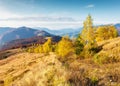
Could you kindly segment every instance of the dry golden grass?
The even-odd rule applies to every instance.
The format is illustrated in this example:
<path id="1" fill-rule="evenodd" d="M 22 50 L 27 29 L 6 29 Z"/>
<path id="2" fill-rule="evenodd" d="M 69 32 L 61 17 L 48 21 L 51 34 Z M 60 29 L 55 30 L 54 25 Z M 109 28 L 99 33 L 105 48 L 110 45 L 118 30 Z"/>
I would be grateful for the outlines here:
<path id="1" fill-rule="evenodd" d="M 120 37 L 114 39 L 103 41 L 105 42 L 98 43 L 98 45 L 102 47 L 102 50 L 98 53 L 97 54 L 94 59 L 96 62 L 101 63 L 109 63 L 120 62 Z"/>
<path id="2" fill-rule="evenodd" d="M 46 56 L 42 58 L 41 59 L 39 62 L 39 64 L 38 64 L 30 71 L 24 75 L 25 76 L 21 78 L 21 79 L 14 82 L 13 85 L 18 86 L 69 86 L 69 83 L 67 82 L 68 80 L 67 75 L 68 77 L 68 73 L 66 69 L 65 70 L 65 66 L 64 68 L 61 63 L 57 60 L 55 55 L 53 54 L 48 55 L 50 56 Z"/>
<path id="3" fill-rule="evenodd" d="M 0 86 L 3 85 L 3 81 L 5 86 L 13 85 L 18 86 L 44 86 L 49 85 L 56 86 L 60 84 L 68 86 L 66 85 L 70 83 L 67 83 L 68 79 L 67 77 L 68 73 L 65 68 L 60 61 L 56 59 L 56 55 L 51 53 L 47 55 L 43 54 L 28 53 L 24 52 L 22 53 L 20 53 L 13 55 L 6 59 L 0 61 L 0 78 L 1 84 Z"/>
<path id="4" fill-rule="evenodd" d="M 14 55 L 10 56 L 8 56 L 10 57 L 2 60 L 0 60 L 0 81 L 3 82 L 8 76 L 12 76 L 10 77 L 14 79 L 13 80 L 17 78 L 18 77 L 22 77 L 24 74 L 25 73 L 30 70 L 32 69 L 30 68 L 32 68 L 36 65 L 38 65 L 36 64 L 40 61 L 37 61 L 41 58 L 40 57 L 44 56 L 41 54 L 34 54 L 26 53 L 22 52 L 24 53 L 18 53 Z"/>
<path id="5" fill-rule="evenodd" d="M 120 64 L 119 62 L 99 65 L 93 62 L 93 61 L 91 58 L 87 59 L 82 59 L 82 60 L 78 58 L 74 58 L 74 54 L 72 58 L 72 54 L 70 57 L 71 57 L 70 60 L 63 63 L 62 62 L 58 60 L 58 56 L 54 53 L 45 54 L 33 53 L 22 52 L 9 56 L 8 58 L 1 60 L 0 61 L 0 86 L 120 86 Z M 14 52 L 14 50 L 11 50 L 11 52 Z M 106 45 L 105 45 L 103 46 L 108 46 Z"/>
<path id="6" fill-rule="evenodd" d="M 70 80 L 71 78 L 74 83 L 74 85 L 72 86 L 120 86 L 120 65 L 119 61 L 118 63 L 110 64 L 112 63 L 108 64 L 98 65 L 93 62 L 92 59 L 88 59 L 80 60 L 78 59 L 76 60 L 69 64 L 71 65 L 69 66 L 72 73 L 70 76 Z"/>
<path id="7" fill-rule="evenodd" d="M 117 37 L 117 38 L 106 40 L 99 42 L 98 41 L 98 46 L 103 46 L 109 43 L 113 43 L 117 41 L 120 41 L 120 37 Z"/>

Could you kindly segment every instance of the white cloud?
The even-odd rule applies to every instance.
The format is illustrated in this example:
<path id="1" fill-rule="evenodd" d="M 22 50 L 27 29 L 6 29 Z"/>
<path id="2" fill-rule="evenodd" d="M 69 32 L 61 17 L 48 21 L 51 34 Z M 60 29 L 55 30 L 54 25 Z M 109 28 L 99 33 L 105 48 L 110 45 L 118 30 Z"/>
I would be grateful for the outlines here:
<path id="1" fill-rule="evenodd" d="M 0 27 L 19 27 L 23 26 L 34 27 L 44 27 L 54 29 L 68 28 L 72 28 L 81 27 L 82 23 L 75 19 L 76 18 L 69 17 L 53 16 L 49 16 L 33 15 L 29 16 L 25 15 L 19 16 L 20 15 L 14 16 L 16 15 L 12 16 L 10 16 L 8 17 L 7 15 L 2 18 L 0 18 Z M 11 14 L 10 12 L 9 14 Z"/>
<path id="2" fill-rule="evenodd" d="M 23 26 L 34 27 L 44 27 L 52 29 L 56 29 L 67 28 L 75 28 L 82 27 L 83 25 L 83 21 L 85 20 L 81 20 L 73 18 L 74 17 L 58 16 L 56 13 L 56 17 L 54 14 L 54 16 L 50 15 L 52 16 L 43 15 L 45 16 L 39 15 L 21 15 L 13 13 L 10 12 L 5 9 L 1 8 L 0 7 L 1 12 L 0 10 L 0 27 L 19 27 Z M 99 19 L 95 21 L 94 20 L 94 25 L 105 24 L 117 23 L 120 21 L 112 19 L 112 23 L 111 20 L 107 21 L 102 22 L 104 21 L 100 19 Z M 90 6 L 90 5 L 87 7 L 93 7 L 92 5 Z"/>
<path id="3" fill-rule="evenodd" d="M 13 22 L 9 21 L 0 21 L 0 27 L 4 27 L 2 26 L 7 27 L 19 27 L 23 26 L 32 27 L 44 27 L 52 29 L 56 29 L 67 28 L 77 28 L 82 26 L 82 22 L 47 22 L 33 21 L 11 21 Z"/>
<path id="4" fill-rule="evenodd" d="M 36 21 L 49 22 L 70 22 L 77 21 L 77 20 L 71 17 L 67 17 L 55 16 L 25 16 L 21 17 L 23 16 L 19 17 L 20 16 L 16 17 L 6 18 L 2 19 L 4 18 L 0 19 L 0 21 Z"/>
<path id="5" fill-rule="evenodd" d="M 83 22 L 80 22 L 74 18 L 66 16 L 64 16 L 69 13 L 63 13 L 64 15 L 63 15 L 56 13 L 52 14 L 48 16 L 49 15 L 39 14 L 33 14 L 29 15 L 31 14 L 27 15 L 28 14 L 23 15 L 17 14 L 7 9 L 6 7 L 2 6 L 0 8 L 0 27 L 19 27 L 23 26 L 34 27 L 45 27 L 53 29 L 68 28 L 72 28 L 81 27 L 82 23 Z M 31 0 L 31 3 L 35 2 L 33 1 L 35 0 Z"/>
<path id="6" fill-rule="evenodd" d="M 86 6 L 84 7 L 86 8 L 94 8 L 96 6 L 94 4 L 90 4 Z"/>
<path id="7" fill-rule="evenodd" d="M 53 15 L 49 16 L 45 15 L 44 16 L 40 15 L 24 15 L 16 14 L 12 12 L 11 12 L 8 10 L 4 8 L 0 7 L 0 27 L 19 27 L 23 26 L 34 27 L 44 27 L 54 29 L 67 28 L 71 28 L 80 27 L 81 25 L 81 24 L 77 22 L 77 20 L 71 17 L 59 16 L 55 15 L 57 16 L 51 16 Z"/>

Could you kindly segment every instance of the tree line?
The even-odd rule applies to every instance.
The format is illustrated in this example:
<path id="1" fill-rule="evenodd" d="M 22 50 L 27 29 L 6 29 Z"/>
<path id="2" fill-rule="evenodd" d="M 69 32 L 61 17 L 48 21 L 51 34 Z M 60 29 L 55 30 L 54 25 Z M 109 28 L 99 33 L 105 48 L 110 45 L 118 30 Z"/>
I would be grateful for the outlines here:
<path id="1" fill-rule="evenodd" d="M 39 44 L 31 47 L 27 49 L 28 52 L 43 53 L 55 52 L 56 53 L 62 58 L 64 58 L 68 56 L 68 55 L 75 54 L 77 56 L 79 56 L 83 58 L 87 58 L 91 57 L 96 53 L 100 51 L 100 49 L 97 44 L 99 42 L 110 39 L 114 38 L 118 36 L 118 32 L 114 25 L 107 25 L 97 26 L 93 26 L 93 21 L 91 15 L 88 15 L 86 19 L 83 24 L 84 25 L 83 28 L 81 32 L 78 36 L 74 41 L 67 36 L 62 37 L 62 38 L 58 43 L 54 44 L 52 44 L 51 38 L 47 38 L 49 39 L 42 45 Z"/>

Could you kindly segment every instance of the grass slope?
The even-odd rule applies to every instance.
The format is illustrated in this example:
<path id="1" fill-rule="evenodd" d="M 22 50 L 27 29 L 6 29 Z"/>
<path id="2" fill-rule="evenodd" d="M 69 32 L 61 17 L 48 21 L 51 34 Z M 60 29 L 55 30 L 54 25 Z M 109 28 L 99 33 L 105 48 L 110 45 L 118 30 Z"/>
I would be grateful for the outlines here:
<path id="1" fill-rule="evenodd" d="M 70 56 L 70 57 L 71 59 L 67 61 L 64 63 L 60 61 L 59 62 L 58 56 L 54 53 L 45 54 L 33 53 L 28 53 L 21 50 L 18 50 L 21 52 L 10 55 L 9 54 L 8 58 L 1 60 L 0 61 L 0 86 L 120 86 L 120 62 L 118 62 L 103 64 L 100 65 L 93 62 L 93 59 L 89 58 L 90 59 L 84 59 L 82 60 L 78 58 L 72 58 L 74 56 Z M 120 38 L 114 38 L 116 39 L 108 40 L 97 44 L 102 47 L 102 49 L 98 54 L 102 55 L 101 54 L 101 52 L 109 53 L 117 56 L 118 54 L 119 56 L 119 52 L 114 53 L 110 53 L 112 49 L 112 51 L 113 51 L 117 50 L 120 46 Z M 8 52 L 14 52 L 17 50 L 12 50 Z"/>
<path id="2" fill-rule="evenodd" d="M 107 63 L 120 62 L 120 37 L 119 37 L 117 38 L 116 38 L 108 40 L 98 43 L 98 44 L 102 49 L 96 56 L 96 62 L 98 59 L 99 63 Z"/>

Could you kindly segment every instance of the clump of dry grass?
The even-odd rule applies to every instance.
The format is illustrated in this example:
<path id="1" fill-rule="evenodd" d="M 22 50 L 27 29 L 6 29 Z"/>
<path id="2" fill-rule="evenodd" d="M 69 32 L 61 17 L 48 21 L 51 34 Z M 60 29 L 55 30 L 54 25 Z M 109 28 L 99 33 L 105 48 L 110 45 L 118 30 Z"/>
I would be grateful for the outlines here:
<path id="1" fill-rule="evenodd" d="M 70 74 L 69 73 L 65 68 L 60 61 L 57 60 L 55 55 L 49 55 L 51 56 L 47 56 L 42 58 L 41 59 L 38 65 L 37 65 L 29 72 L 24 75 L 24 77 L 19 80 L 15 81 L 12 85 L 19 86 L 69 86 L 68 78 L 70 77 L 66 77 Z"/>

